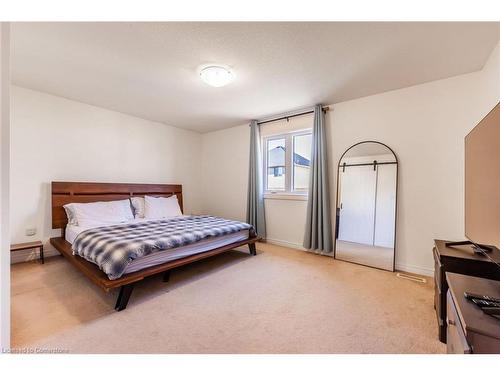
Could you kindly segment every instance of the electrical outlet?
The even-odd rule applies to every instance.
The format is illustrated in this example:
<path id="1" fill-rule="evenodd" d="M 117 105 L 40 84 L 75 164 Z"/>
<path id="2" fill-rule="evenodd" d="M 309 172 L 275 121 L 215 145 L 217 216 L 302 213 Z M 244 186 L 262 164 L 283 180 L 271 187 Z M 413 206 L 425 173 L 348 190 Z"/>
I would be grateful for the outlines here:
<path id="1" fill-rule="evenodd" d="M 29 236 L 34 236 L 36 233 L 36 228 L 29 228 L 27 229 L 26 230 L 26 235 Z"/>

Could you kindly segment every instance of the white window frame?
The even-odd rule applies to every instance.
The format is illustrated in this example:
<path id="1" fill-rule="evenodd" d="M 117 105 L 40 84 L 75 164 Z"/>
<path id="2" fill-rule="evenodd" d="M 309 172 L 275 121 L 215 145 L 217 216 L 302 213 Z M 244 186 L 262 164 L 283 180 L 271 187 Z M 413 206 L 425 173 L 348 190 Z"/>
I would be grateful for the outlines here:
<path id="1" fill-rule="evenodd" d="M 307 190 L 294 190 L 293 187 L 294 172 L 293 163 L 294 137 L 304 135 L 312 135 L 312 129 L 301 130 L 278 134 L 262 137 L 263 173 L 264 194 L 264 198 L 269 199 L 282 199 L 303 200 L 307 200 L 308 192 Z M 268 142 L 277 139 L 285 139 L 285 190 L 268 190 L 267 187 L 268 169 L 267 165 L 268 153 Z"/>

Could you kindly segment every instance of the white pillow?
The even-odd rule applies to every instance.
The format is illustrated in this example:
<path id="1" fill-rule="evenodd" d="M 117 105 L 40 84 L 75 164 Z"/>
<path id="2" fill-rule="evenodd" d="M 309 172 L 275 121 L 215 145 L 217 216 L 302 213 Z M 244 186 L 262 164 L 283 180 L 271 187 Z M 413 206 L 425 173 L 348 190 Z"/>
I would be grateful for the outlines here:
<path id="1" fill-rule="evenodd" d="M 76 218 L 77 225 L 86 227 L 89 226 L 115 224 L 132 220 L 134 219 L 129 199 L 104 202 L 80 203 L 73 203 L 65 206 L 70 206 L 69 209 L 74 212 L 74 218 Z"/>
<path id="2" fill-rule="evenodd" d="M 144 209 L 146 219 L 157 219 L 173 217 L 182 215 L 176 195 L 175 194 L 168 198 L 158 197 L 145 196 L 145 211 Z"/>
<path id="3" fill-rule="evenodd" d="M 66 213 L 68 220 L 68 224 L 77 226 L 78 224 L 76 217 L 75 209 L 74 204 L 75 206 L 75 203 L 71 203 L 63 206 L 64 209 Z"/>
<path id="4" fill-rule="evenodd" d="M 139 218 L 144 218 L 145 216 L 145 198 L 143 197 L 133 197 L 129 199 L 131 199 L 131 203 L 133 207 L 134 211 L 134 215 L 136 219 Z"/>

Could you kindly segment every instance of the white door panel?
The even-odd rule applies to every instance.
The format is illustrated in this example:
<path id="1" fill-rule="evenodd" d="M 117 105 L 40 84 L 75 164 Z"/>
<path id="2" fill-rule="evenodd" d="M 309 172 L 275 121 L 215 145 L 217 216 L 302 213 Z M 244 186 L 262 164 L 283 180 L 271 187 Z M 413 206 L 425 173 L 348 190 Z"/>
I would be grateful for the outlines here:
<path id="1" fill-rule="evenodd" d="M 392 248 L 394 247 L 395 221 L 396 203 L 396 165 L 394 164 L 378 165 L 376 204 L 375 227 L 375 240 L 374 245 L 377 246 Z"/>
<path id="2" fill-rule="evenodd" d="M 373 170 L 373 166 L 356 166 L 354 167 L 347 167 L 344 172 L 340 171 L 340 181 L 341 185 L 340 194 L 340 203 L 339 240 L 358 243 L 373 245 L 374 237 L 375 209 L 376 181 L 377 172 Z"/>

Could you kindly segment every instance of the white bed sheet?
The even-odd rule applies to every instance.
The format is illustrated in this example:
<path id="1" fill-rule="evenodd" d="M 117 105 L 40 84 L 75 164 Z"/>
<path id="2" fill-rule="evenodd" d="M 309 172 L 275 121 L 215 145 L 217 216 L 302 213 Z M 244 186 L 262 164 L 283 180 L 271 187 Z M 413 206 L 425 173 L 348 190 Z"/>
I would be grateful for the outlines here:
<path id="1" fill-rule="evenodd" d="M 204 252 L 233 243 L 244 240 L 249 238 L 249 230 L 243 230 L 238 232 L 216 237 L 204 239 L 195 243 L 168 250 L 155 252 L 151 254 L 135 259 L 126 267 L 124 274 L 138 271 L 142 269 L 191 255 Z M 65 240 L 72 244 L 80 233 L 90 228 L 71 225 L 67 225 L 65 233 Z M 143 221 L 148 219 L 135 219 L 126 223 L 131 223 Z"/>

